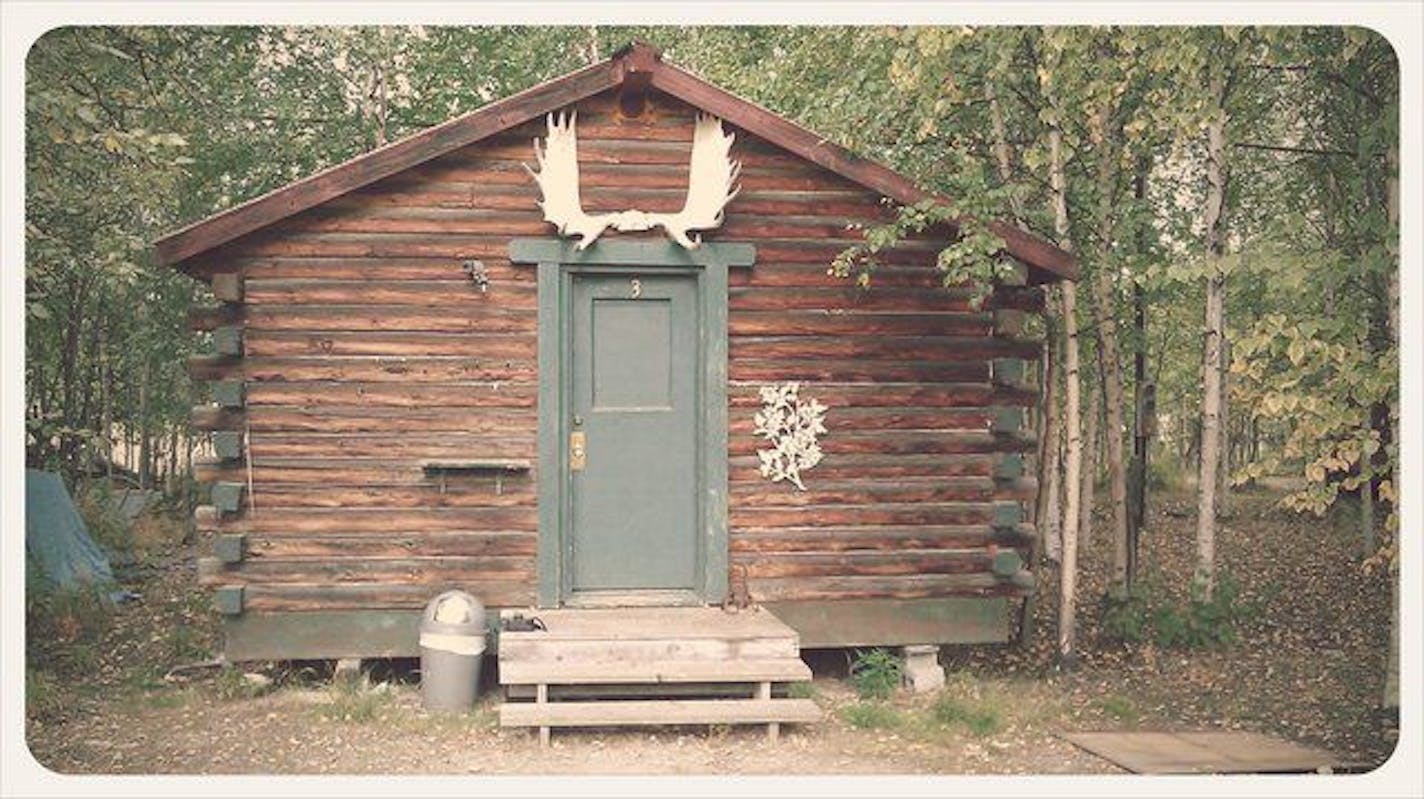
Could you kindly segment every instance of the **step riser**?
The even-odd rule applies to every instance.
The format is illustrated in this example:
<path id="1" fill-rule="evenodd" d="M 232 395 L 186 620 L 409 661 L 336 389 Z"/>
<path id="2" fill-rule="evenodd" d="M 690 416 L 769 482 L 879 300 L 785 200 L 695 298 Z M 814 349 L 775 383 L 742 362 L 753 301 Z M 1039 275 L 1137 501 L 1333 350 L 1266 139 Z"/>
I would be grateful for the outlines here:
<path id="1" fill-rule="evenodd" d="M 803 699 L 736 699 L 732 700 L 638 700 L 580 703 L 505 703 L 500 709 L 500 725 L 506 727 L 553 727 L 647 725 L 708 724 L 812 723 L 821 719 L 821 711 L 812 701 Z"/>
<path id="2" fill-rule="evenodd" d="M 599 684 L 551 685 L 548 689 L 549 700 L 640 699 L 666 698 L 671 699 L 715 698 L 720 699 L 738 699 L 755 698 L 758 690 L 756 686 L 743 683 L 676 683 L 654 684 L 629 683 L 625 684 Z M 505 686 L 505 695 L 509 700 L 533 700 L 536 696 L 536 686 L 521 684 Z M 786 698 L 790 695 L 785 687 L 775 687 L 772 692 L 773 698 Z"/>
<path id="3" fill-rule="evenodd" d="M 506 635 L 499 643 L 499 654 L 502 661 L 548 661 L 552 662 L 611 661 L 645 662 L 659 660 L 717 660 L 799 658 L 799 644 L 794 638 L 727 640 L 695 639 L 628 641 L 581 641 L 511 640 Z"/>
<path id="4" fill-rule="evenodd" d="M 505 660 L 500 662 L 500 683 L 505 684 L 549 684 L 647 683 L 654 684 L 699 682 L 706 683 L 791 682 L 811 680 L 811 670 L 798 658 L 779 658 L 768 660 L 737 659 L 731 660 L 661 660 L 573 661 Z"/>

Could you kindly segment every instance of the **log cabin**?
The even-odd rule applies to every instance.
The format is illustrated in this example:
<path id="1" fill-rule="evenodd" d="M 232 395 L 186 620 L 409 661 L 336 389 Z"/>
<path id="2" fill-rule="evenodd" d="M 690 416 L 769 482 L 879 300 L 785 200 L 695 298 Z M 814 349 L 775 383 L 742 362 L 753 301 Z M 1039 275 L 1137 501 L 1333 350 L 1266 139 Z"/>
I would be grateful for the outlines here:
<path id="1" fill-rule="evenodd" d="M 198 469 L 213 498 L 195 516 L 213 548 L 199 571 L 225 621 L 226 655 L 231 660 L 415 656 L 419 610 L 441 590 L 460 587 L 495 609 L 632 614 L 639 608 L 760 609 L 794 631 L 800 648 L 1006 641 L 1015 604 L 1033 589 L 1026 556 L 1035 534 L 1029 518 L 1037 341 L 1022 334 L 1024 316 L 1041 310 L 1043 285 L 1077 276 L 1069 254 L 1010 225 L 991 223 L 1019 277 L 996 284 L 982 307 L 942 283 L 935 256 L 955 232 L 952 224 L 920 235 L 887 253 L 868 290 L 827 273 L 833 258 L 902 205 L 932 197 L 906 178 L 664 61 L 654 48 L 636 43 L 605 60 L 410 136 L 175 231 L 155 243 L 157 259 L 209 284 L 216 303 L 192 309 L 190 326 L 211 336 L 212 352 L 191 361 L 191 377 L 210 383 L 212 401 L 193 410 L 193 427 L 210 432 L 213 454 Z"/>

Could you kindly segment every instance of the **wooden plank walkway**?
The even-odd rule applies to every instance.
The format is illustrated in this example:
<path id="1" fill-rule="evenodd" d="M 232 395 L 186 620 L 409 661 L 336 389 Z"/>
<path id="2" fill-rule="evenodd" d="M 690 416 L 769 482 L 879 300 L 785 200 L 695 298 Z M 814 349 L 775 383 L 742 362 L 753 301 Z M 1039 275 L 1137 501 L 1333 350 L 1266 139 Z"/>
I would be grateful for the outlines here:
<path id="1" fill-rule="evenodd" d="M 1127 732 L 1082 732 L 1063 734 L 1064 738 L 1079 747 L 1135 773 L 1144 774 L 1240 774 L 1263 773 L 1309 773 L 1334 770 L 1345 765 L 1330 753 L 1257 733 L 1238 731 L 1155 732 L 1150 731 Z"/>
<path id="2" fill-rule="evenodd" d="M 518 612 L 541 619 L 546 630 L 501 633 L 498 647 L 500 683 L 506 687 L 506 700 L 500 711 L 501 726 L 539 728 L 541 742 L 547 745 L 552 727 L 709 724 L 766 724 L 769 738 L 777 738 L 782 723 L 809 723 L 821 719 L 821 711 L 811 700 L 777 696 L 774 688 L 811 680 L 811 671 L 800 658 L 798 634 L 762 608 L 729 613 L 719 608 L 592 608 Z"/>

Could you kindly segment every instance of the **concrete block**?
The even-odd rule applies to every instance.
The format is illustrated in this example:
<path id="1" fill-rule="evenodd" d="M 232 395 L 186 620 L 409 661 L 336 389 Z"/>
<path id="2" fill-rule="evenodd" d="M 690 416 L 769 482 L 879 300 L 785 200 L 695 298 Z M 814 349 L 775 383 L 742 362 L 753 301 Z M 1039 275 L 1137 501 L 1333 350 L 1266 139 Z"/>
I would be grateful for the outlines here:
<path id="1" fill-rule="evenodd" d="M 904 687 L 914 693 L 926 693 L 941 689 L 945 684 L 945 671 L 938 661 L 939 645 L 909 645 L 902 648 L 903 665 L 902 676 Z"/>

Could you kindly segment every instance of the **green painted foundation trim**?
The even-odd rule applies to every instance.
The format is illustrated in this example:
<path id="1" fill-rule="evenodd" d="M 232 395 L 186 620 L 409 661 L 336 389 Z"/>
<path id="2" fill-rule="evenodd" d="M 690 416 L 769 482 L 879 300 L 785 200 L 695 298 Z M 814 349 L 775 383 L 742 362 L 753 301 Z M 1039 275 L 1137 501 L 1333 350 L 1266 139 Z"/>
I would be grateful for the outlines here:
<path id="1" fill-rule="evenodd" d="M 224 620 L 225 645 L 224 654 L 229 661 L 419 657 L 418 630 L 422 613 L 417 610 L 363 610 L 268 613 L 248 613 Z M 497 609 L 488 609 L 491 627 L 498 616 Z M 487 651 L 497 651 L 492 645 Z"/>
<path id="2" fill-rule="evenodd" d="M 222 356 L 241 356 L 243 349 L 242 329 L 234 326 L 224 326 L 213 330 L 213 342 L 215 354 Z"/>
<path id="3" fill-rule="evenodd" d="M 1000 597 L 986 598 L 953 597 L 909 600 L 889 599 L 841 600 L 767 603 L 766 608 L 798 632 L 802 649 L 858 646 L 889 646 L 915 644 L 993 643 L 1007 641 L 1009 636 L 1008 600 Z"/>
<path id="4" fill-rule="evenodd" d="M 211 384 L 212 398 L 219 406 L 227 408 L 239 408 L 245 406 L 245 388 L 243 383 L 239 381 L 218 381 Z"/>
<path id="5" fill-rule="evenodd" d="M 216 431 L 209 434 L 216 456 L 224 460 L 239 460 L 243 457 L 242 433 L 235 431 Z"/>
<path id="6" fill-rule="evenodd" d="M 232 513 L 239 510 L 242 493 L 245 487 L 242 483 L 234 482 L 217 482 L 212 486 L 211 495 L 213 505 L 221 513 Z"/>
<path id="7" fill-rule="evenodd" d="M 227 564 L 236 563 L 243 561 L 246 553 L 246 534 L 221 534 L 215 538 L 213 548 L 213 555 L 220 561 Z"/>
<path id="8" fill-rule="evenodd" d="M 214 592 L 214 607 L 220 613 L 226 616 L 236 616 L 242 614 L 243 610 L 244 587 L 240 585 L 219 586 Z"/>

